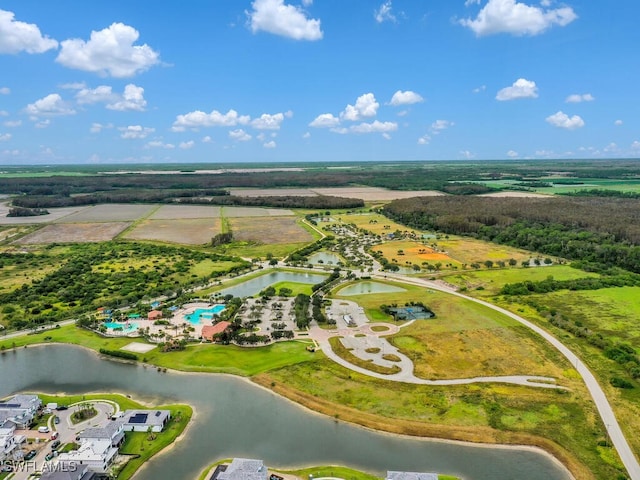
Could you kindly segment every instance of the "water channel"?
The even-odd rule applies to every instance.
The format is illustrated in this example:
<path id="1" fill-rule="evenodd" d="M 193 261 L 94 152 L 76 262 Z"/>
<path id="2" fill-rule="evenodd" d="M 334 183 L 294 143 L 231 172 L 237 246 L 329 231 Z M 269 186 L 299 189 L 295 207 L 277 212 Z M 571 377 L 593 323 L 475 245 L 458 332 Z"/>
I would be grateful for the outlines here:
<path id="1" fill-rule="evenodd" d="M 0 398 L 18 391 L 64 392 L 77 394 L 95 392 L 121 392 L 155 405 L 182 402 L 194 406 L 196 414 L 183 439 L 166 452 L 153 459 L 136 476 L 137 480 L 194 479 L 209 464 L 221 458 L 238 457 L 257 458 L 274 467 L 296 467 L 322 465 L 346 465 L 383 476 L 387 470 L 439 472 L 458 476 L 466 480 L 566 480 L 570 477 L 564 468 L 539 452 L 524 449 L 508 449 L 424 440 L 379 433 L 315 414 L 245 380 L 231 376 L 203 374 L 159 373 L 156 369 L 105 360 L 80 347 L 52 345 L 17 350 L 0 354 Z"/>
<path id="2" fill-rule="evenodd" d="M 314 264 L 322 263 L 328 265 L 336 265 L 343 261 L 340 257 L 334 253 L 330 252 L 322 251 L 321 252 L 317 252 L 313 254 L 308 257 L 309 263 Z"/>
<path id="3" fill-rule="evenodd" d="M 257 294 L 265 288 L 271 285 L 282 282 L 288 282 L 308 284 L 316 284 L 322 282 L 328 275 L 298 272 L 274 271 L 245 281 L 240 284 L 220 290 L 219 293 L 224 296 L 230 294 L 236 297 L 249 297 Z"/>
<path id="4" fill-rule="evenodd" d="M 368 281 L 362 281 L 347 286 L 341 289 L 337 293 L 337 295 L 346 296 L 351 296 L 364 294 L 385 293 L 405 292 L 406 289 L 392 285 L 378 282 Z"/>

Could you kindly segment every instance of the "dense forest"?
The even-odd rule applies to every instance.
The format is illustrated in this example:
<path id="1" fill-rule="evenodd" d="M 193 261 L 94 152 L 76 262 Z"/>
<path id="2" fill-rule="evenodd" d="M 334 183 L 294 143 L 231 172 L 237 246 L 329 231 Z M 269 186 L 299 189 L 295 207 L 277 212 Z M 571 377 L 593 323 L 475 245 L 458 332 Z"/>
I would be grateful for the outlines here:
<path id="1" fill-rule="evenodd" d="M 414 228 L 433 230 L 453 234 L 469 235 L 485 240 L 509 245 L 560 257 L 623 268 L 640 274 L 640 202 L 634 199 L 599 197 L 508 198 L 468 197 L 422 197 L 395 201 L 384 207 L 383 213 L 393 219 Z"/>

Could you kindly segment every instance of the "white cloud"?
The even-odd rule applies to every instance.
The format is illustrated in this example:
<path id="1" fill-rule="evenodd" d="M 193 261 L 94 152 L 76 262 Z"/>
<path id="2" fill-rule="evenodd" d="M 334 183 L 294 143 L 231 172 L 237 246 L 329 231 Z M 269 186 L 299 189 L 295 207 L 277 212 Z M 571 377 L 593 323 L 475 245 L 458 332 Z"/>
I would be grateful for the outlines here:
<path id="1" fill-rule="evenodd" d="M 425 134 L 418 139 L 417 143 L 420 145 L 426 145 L 430 143 L 431 139 L 430 135 L 429 134 Z"/>
<path id="2" fill-rule="evenodd" d="M 46 128 L 50 125 L 51 121 L 48 119 L 44 119 L 44 120 L 39 121 L 33 125 L 37 128 L 42 129 Z"/>
<path id="3" fill-rule="evenodd" d="M 4 110 L 0 110 L 0 116 L 7 117 L 5 116 L 9 116 L 9 112 L 8 112 Z"/>
<path id="4" fill-rule="evenodd" d="M 299 40 L 306 40 L 313 41 L 322 39 L 323 33 L 320 26 L 321 22 L 317 19 L 308 19 L 303 9 L 297 6 L 284 4 L 284 0 L 254 0 L 251 12 L 246 12 L 249 18 L 250 27 L 253 32 L 263 31 L 277 35 Z"/>
<path id="5" fill-rule="evenodd" d="M 377 23 L 382 23 L 388 21 L 395 23 L 397 20 L 395 16 L 392 12 L 392 0 L 388 0 L 381 4 L 379 8 L 374 11 L 374 17 Z"/>
<path id="6" fill-rule="evenodd" d="M 636 150 L 640 150 L 640 141 L 635 140 L 631 145 L 631 149 Z"/>
<path id="7" fill-rule="evenodd" d="M 185 150 L 190 149 L 195 145 L 195 143 L 192 139 L 192 141 L 181 142 L 178 147 Z"/>
<path id="8" fill-rule="evenodd" d="M 530 81 L 523 78 L 520 78 L 514 82 L 512 86 L 501 89 L 496 95 L 496 99 L 500 101 L 508 101 L 521 98 L 537 98 L 538 96 L 536 83 L 534 81 Z"/>
<path id="9" fill-rule="evenodd" d="M 546 121 L 550 124 L 557 127 L 566 129 L 571 130 L 577 129 L 582 127 L 586 124 L 581 117 L 577 115 L 574 115 L 571 117 L 559 110 L 558 112 L 546 118 Z"/>
<path id="10" fill-rule="evenodd" d="M 83 82 L 70 82 L 72 83 L 67 83 L 59 85 L 59 88 L 63 89 L 74 90 L 79 90 L 87 88 L 85 83 Z"/>
<path id="11" fill-rule="evenodd" d="M 275 141 L 272 140 L 268 142 L 263 144 L 263 147 L 267 149 L 271 149 L 276 148 L 277 145 Z"/>
<path id="12" fill-rule="evenodd" d="M 303 138 L 306 139 L 310 138 L 311 137 L 311 133 L 309 132 L 305 132 L 305 134 L 303 134 Z"/>
<path id="13" fill-rule="evenodd" d="M 22 121 L 20 120 L 16 120 L 12 121 L 6 121 L 2 124 L 6 127 L 10 128 L 14 128 L 18 127 L 22 125 Z"/>
<path id="14" fill-rule="evenodd" d="M 11 94 L 9 93 L 11 92 L 10 88 L 6 87 L 1 87 L 0 90 L 0 94 L 5 95 Z"/>
<path id="15" fill-rule="evenodd" d="M 618 119 L 619 120 L 615 120 L 614 124 L 615 126 L 619 126 L 623 125 L 624 122 L 622 120 Z"/>
<path id="16" fill-rule="evenodd" d="M 102 85 L 104 86 L 99 86 L 94 89 L 84 88 L 81 89 L 77 92 L 75 97 L 78 104 L 82 105 L 85 104 L 92 104 L 112 101 L 116 98 L 112 91 L 112 87 Z"/>
<path id="17" fill-rule="evenodd" d="M 121 134 L 121 138 L 126 139 L 143 139 L 155 131 L 155 128 L 145 127 L 138 125 L 132 125 L 134 126 L 120 127 L 117 129 L 122 132 Z"/>
<path id="18" fill-rule="evenodd" d="M 435 120 L 437 121 L 433 122 L 430 128 L 432 133 L 437 135 L 438 134 L 442 131 L 447 129 L 455 125 L 455 123 L 451 121 L 447 120 Z"/>
<path id="19" fill-rule="evenodd" d="M 331 128 L 335 127 L 340 124 L 340 119 L 336 117 L 330 113 L 324 113 L 326 114 L 321 114 L 316 117 L 309 125 L 309 126 L 317 128 Z"/>
<path id="20" fill-rule="evenodd" d="M 242 129 L 237 129 L 229 132 L 229 137 L 234 140 L 240 142 L 245 142 L 251 140 L 252 136 L 250 135 Z"/>
<path id="21" fill-rule="evenodd" d="M 145 148 L 155 148 L 170 149 L 174 149 L 175 147 L 176 146 L 170 143 L 164 143 L 163 141 L 159 140 L 155 140 L 153 141 L 149 141 L 145 146 Z"/>
<path id="22" fill-rule="evenodd" d="M 589 102 L 595 100 L 595 97 L 594 97 L 589 93 L 585 94 L 574 94 L 570 95 L 565 99 L 566 103 L 574 103 Z"/>
<path id="23" fill-rule="evenodd" d="M 373 93 L 366 93 L 357 98 L 355 106 L 349 104 L 341 114 L 340 117 L 345 120 L 352 121 L 357 121 L 366 118 L 376 116 L 379 105 Z"/>
<path id="24" fill-rule="evenodd" d="M 172 131 L 182 131 L 186 128 L 213 127 L 229 127 L 239 125 L 245 125 L 249 123 L 251 117 L 240 115 L 235 110 L 231 109 L 225 114 L 220 113 L 219 111 L 215 110 L 208 114 L 201 111 L 196 111 L 190 112 L 184 115 L 178 115 L 173 125 Z"/>
<path id="25" fill-rule="evenodd" d="M 210 136 L 206 136 L 201 139 L 202 143 L 213 143 L 213 141 L 211 137 Z"/>
<path id="26" fill-rule="evenodd" d="M 38 100 L 26 106 L 25 111 L 31 116 L 36 118 L 42 116 L 57 116 L 72 115 L 76 113 L 61 97 L 58 93 L 50 94 L 43 98 Z"/>
<path id="27" fill-rule="evenodd" d="M 302 2 L 303 6 L 308 7 L 312 5 L 313 4 L 313 0 L 302 0 Z"/>
<path id="28" fill-rule="evenodd" d="M 277 113 L 272 115 L 265 113 L 251 122 L 251 126 L 257 129 L 262 130 L 276 130 L 280 129 L 281 124 L 286 116 L 282 113 Z"/>
<path id="29" fill-rule="evenodd" d="M 422 96 L 412 91 L 403 91 L 399 90 L 395 92 L 390 101 L 389 104 L 393 106 L 408 105 L 423 102 L 424 100 Z"/>
<path id="30" fill-rule="evenodd" d="M 8 141 L 12 138 L 12 134 L 10 133 L 0 133 L 0 142 L 3 142 Z"/>
<path id="31" fill-rule="evenodd" d="M 393 122 L 381 122 L 376 120 L 371 123 L 363 123 L 356 125 L 351 126 L 349 129 L 350 132 L 357 133 L 382 133 L 387 132 L 396 131 L 398 127 L 397 123 Z"/>
<path id="32" fill-rule="evenodd" d="M 144 111 L 147 103 L 144 97 L 144 88 L 131 84 L 125 86 L 123 94 L 114 101 L 106 106 L 107 109 L 119 111 Z"/>
<path id="33" fill-rule="evenodd" d="M 478 36 L 482 36 L 502 33 L 506 33 L 518 36 L 527 35 L 534 36 L 542 33 L 554 25 L 565 26 L 575 20 L 577 16 L 571 7 L 565 6 L 555 9 L 547 9 L 536 6 L 532 6 L 515 0 L 489 0 L 486 5 L 482 8 L 475 19 L 468 18 L 460 20 L 460 24 L 471 29 Z M 467 1 L 466 5 L 480 2 Z M 543 3 L 543 7 L 549 7 Z"/>
<path id="34" fill-rule="evenodd" d="M 24 51 L 31 54 L 42 53 L 48 50 L 58 48 L 58 42 L 46 36 L 42 35 L 37 25 L 15 20 L 15 13 L 8 11 L 0 10 L 0 54 L 17 54 Z"/>
<path id="35" fill-rule="evenodd" d="M 114 23 L 110 26 L 100 31 L 92 31 L 88 42 L 81 39 L 71 39 L 61 42 L 61 50 L 56 61 L 66 67 L 119 78 L 129 77 L 142 72 L 159 63 L 159 54 L 146 44 L 140 45 L 133 45 L 139 39 L 139 32 L 133 27 L 120 23 Z"/>
<path id="36" fill-rule="evenodd" d="M 480 85 L 482 86 L 473 89 L 472 92 L 476 94 L 477 94 L 486 90 L 486 85 Z"/>
<path id="37" fill-rule="evenodd" d="M 382 134 L 382 137 L 387 140 L 391 140 L 392 138 L 392 137 L 388 132 L 387 134 L 386 132 Z"/>
<path id="38" fill-rule="evenodd" d="M 462 158 L 469 160 L 474 158 L 475 156 L 475 154 L 469 150 L 461 150 L 459 153 Z"/>
<path id="39" fill-rule="evenodd" d="M 518 152 L 517 152 L 513 150 L 509 150 L 507 153 L 507 156 L 510 158 L 517 158 L 519 156 Z"/>

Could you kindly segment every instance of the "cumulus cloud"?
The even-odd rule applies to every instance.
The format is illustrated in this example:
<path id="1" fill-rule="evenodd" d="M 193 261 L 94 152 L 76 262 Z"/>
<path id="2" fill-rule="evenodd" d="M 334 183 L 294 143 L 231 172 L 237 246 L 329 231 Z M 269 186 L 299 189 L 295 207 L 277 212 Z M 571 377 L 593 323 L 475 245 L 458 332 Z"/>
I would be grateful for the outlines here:
<path id="1" fill-rule="evenodd" d="M 635 140 L 631 145 L 631 149 L 636 150 L 640 150 L 640 141 Z"/>
<path id="2" fill-rule="evenodd" d="M 0 142 L 3 142 L 8 141 L 12 138 L 12 134 L 10 133 L 0 133 Z"/>
<path id="3" fill-rule="evenodd" d="M 224 114 L 214 109 L 210 114 L 200 111 L 195 111 L 182 115 L 178 115 L 173 125 L 172 130 L 177 131 L 182 131 L 186 128 L 215 127 L 230 127 L 238 125 L 247 125 L 250 121 L 250 117 L 245 115 L 239 115 L 237 111 L 231 109 Z"/>
<path id="4" fill-rule="evenodd" d="M 518 152 L 517 152 L 513 150 L 509 150 L 507 153 L 507 156 L 510 158 L 517 158 L 519 156 Z"/>
<path id="5" fill-rule="evenodd" d="M 55 93 L 56 94 L 50 94 L 43 98 L 36 101 L 25 108 L 26 113 L 35 118 L 42 116 L 57 116 L 72 115 L 76 113 L 75 110 L 64 101 L 59 94 Z"/>
<path id="6" fill-rule="evenodd" d="M 160 62 L 158 53 L 146 44 L 140 45 L 133 45 L 139 39 L 139 32 L 133 27 L 120 23 L 115 23 L 100 31 L 92 31 L 88 42 L 81 39 L 71 39 L 61 42 L 61 50 L 56 61 L 66 67 L 119 78 L 129 77 L 145 71 Z"/>
<path id="7" fill-rule="evenodd" d="M 106 124 L 96 123 L 92 123 L 92 125 L 90 128 L 90 132 L 93 133 L 99 133 L 104 129 L 109 129 L 113 128 L 113 124 Z"/>
<path id="8" fill-rule="evenodd" d="M 201 143 L 213 143 L 213 141 L 211 137 L 207 135 L 208 136 L 203 137 L 201 141 L 203 142 Z"/>
<path id="9" fill-rule="evenodd" d="M 546 121 L 550 124 L 556 127 L 570 130 L 574 130 L 582 127 L 586 124 L 581 117 L 577 115 L 570 117 L 562 111 L 558 111 L 558 112 L 546 118 Z"/>
<path id="10" fill-rule="evenodd" d="M 35 24 L 31 24 L 15 20 L 15 13 L 0 9 L 0 54 L 16 54 L 23 52 L 33 54 L 46 52 L 51 49 L 55 49 L 59 46 L 57 41 L 42 35 L 39 29 Z"/>
<path id="11" fill-rule="evenodd" d="M 280 129 L 280 127 L 286 115 L 282 113 L 277 113 L 272 115 L 266 113 L 257 118 L 251 121 L 251 126 L 257 129 L 262 130 L 276 130 Z"/>
<path id="12" fill-rule="evenodd" d="M 501 89 L 496 95 L 496 99 L 500 101 L 508 101 L 523 98 L 537 98 L 538 96 L 536 83 L 534 81 L 530 81 L 523 78 L 520 78 L 514 82 L 512 86 Z"/>
<path id="13" fill-rule="evenodd" d="M 395 92 L 390 101 L 389 104 L 393 106 L 408 105 L 418 103 L 420 103 L 424 101 L 423 97 L 417 93 L 412 91 L 403 91 L 399 90 Z"/>
<path id="14" fill-rule="evenodd" d="M 570 95 L 565 99 L 566 103 L 577 103 L 594 101 L 596 99 L 589 93 L 585 94 L 574 94 Z"/>
<path id="15" fill-rule="evenodd" d="M 366 118 L 375 116 L 379 107 L 379 103 L 377 102 L 373 93 L 366 93 L 357 98 L 355 105 L 351 105 L 349 104 L 341 114 L 339 118 L 350 121 L 357 121 Z"/>
<path id="16" fill-rule="evenodd" d="M 242 129 L 237 129 L 229 132 L 229 138 L 236 141 L 241 142 L 245 142 L 251 140 L 252 136 L 246 132 Z"/>
<path id="17" fill-rule="evenodd" d="M 370 123 L 360 123 L 360 124 L 351 126 L 349 129 L 350 132 L 363 134 L 366 133 L 382 133 L 387 132 L 396 131 L 398 127 L 398 124 L 394 122 L 381 122 L 376 120 Z"/>
<path id="18" fill-rule="evenodd" d="M 195 145 L 195 142 L 192 140 L 191 141 L 181 142 L 178 147 L 185 150 L 190 149 Z"/>
<path id="19" fill-rule="evenodd" d="M 263 31 L 277 35 L 299 40 L 303 40 L 314 41 L 322 39 L 323 35 L 320 19 L 308 19 L 306 13 L 301 7 L 285 4 L 283 0 L 255 0 L 252 4 L 253 11 L 247 13 L 251 29 L 253 33 Z M 304 5 L 309 6 L 310 2 Z"/>
<path id="20" fill-rule="evenodd" d="M 131 84 L 125 86 L 123 94 L 118 96 L 116 100 L 111 103 L 107 104 L 106 108 L 109 109 L 119 111 L 144 111 L 147 104 L 146 100 L 144 98 L 144 88 Z"/>
<path id="21" fill-rule="evenodd" d="M 9 116 L 9 112 L 2 110 L 0 110 L 0 116 Z"/>
<path id="22" fill-rule="evenodd" d="M 7 95 L 11 93 L 10 88 L 6 87 L 1 87 L 0 90 L 0 94 L 5 95 Z"/>
<path id="23" fill-rule="evenodd" d="M 443 120 L 439 119 L 432 123 L 430 129 L 431 127 L 431 132 L 436 135 L 440 133 L 440 132 L 449 128 L 455 125 L 455 123 L 451 121 L 447 120 Z"/>
<path id="24" fill-rule="evenodd" d="M 14 128 L 18 127 L 22 125 L 22 121 L 20 120 L 16 120 L 12 121 L 6 121 L 2 124 L 6 127 L 10 128 Z"/>
<path id="25" fill-rule="evenodd" d="M 482 86 L 473 89 L 472 92 L 476 94 L 480 93 L 486 90 L 486 85 L 480 85 Z"/>
<path id="26" fill-rule="evenodd" d="M 397 18 L 392 12 L 392 0 L 388 0 L 381 4 L 379 8 L 374 11 L 374 18 L 377 23 L 382 23 L 386 21 L 389 21 L 393 23 L 397 22 Z"/>
<path id="27" fill-rule="evenodd" d="M 339 118 L 330 113 L 325 113 L 317 116 L 309 125 L 309 126 L 317 128 L 332 128 L 338 126 L 340 122 Z"/>
<path id="28" fill-rule="evenodd" d="M 42 129 L 47 128 L 51 123 L 52 122 L 48 119 L 44 119 L 37 122 L 36 122 L 34 126 L 37 128 Z"/>
<path id="29" fill-rule="evenodd" d="M 302 137 L 305 139 L 307 139 L 311 137 L 311 133 L 309 132 L 305 132 Z"/>
<path id="30" fill-rule="evenodd" d="M 506 33 L 518 36 L 528 35 L 532 36 L 540 34 L 555 25 L 566 26 L 578 17 L 571 7 L 565 6 L 555 9 L 545 8 L 551 5 L 534 6 L 513 0 L 488 0 L 487 4 L 482 8 L 475 19 L 460 19 L 460 24 L 471 29 L 478 36 L 483 36 L 502 33 Z M 466 6 L 481 2 L 467 1 Z"/>
<path id="31" fill-rule="evenodd" d="M 140 125 L 132 125 L 134 126 L 120 127 L 117 129 L 121 131 L 121 138 L 126 139 L 143 139 L 155 131 L 155 128 L 148 127 L 144 127 Z"/>
<path id="32" fill-rule="evenodd" d="M 618 119 L 619 120 L 615 120 L 614 123 L 615 126 L 619 126 L 623 125 L 624 122 L 622 120 Z"/>
<path id="33" fill-rule="evenodd" d="M 276 148 L 277 145 L 275 141 L 272 140 L 263 144 L 263 147 L 267 149 L 271 149 Z"/>
<path id="34" fill-rule="evenodd" d="M 155 140 L 153 141 L 149 141 L 145 146 L 145 148 L 153 148 L 170 149 L 174 149 L 175 147 L 176 146 L 170 143 L 166 143 L 161 140 Z"/>
<path id="35" fill-rule="evenodd" d="M 416 142 L 420 145 L 426 145 L 430 143 L 431 139 L 431 138 L 429 134 L 426 134 L 417 139 L 419 140 Z"/>

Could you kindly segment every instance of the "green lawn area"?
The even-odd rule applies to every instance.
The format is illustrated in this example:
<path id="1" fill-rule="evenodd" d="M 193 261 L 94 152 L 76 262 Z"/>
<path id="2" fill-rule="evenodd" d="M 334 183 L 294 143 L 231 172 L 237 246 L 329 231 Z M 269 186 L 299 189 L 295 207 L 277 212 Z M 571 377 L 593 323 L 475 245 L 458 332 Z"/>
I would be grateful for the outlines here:
<path id="1" fill-rule="evenodd" d="M 139 359 L 156 366 L 186 371 L 236 374 L 242 376 L 250 376 L 276 368 L 314 360 L 314 354 L 305 350 L 305 344 L 297 342 L 278 342 L 280 343 L 258 348 L 244 348 L 231 345 L 225 346 L 221 345 L 201 344 L 189 346 L 183 351 L 163 353 L 156 349 L 143 355 L 139 354 Z M 0 341 L 0 350 L 42 343 L 66 343 L 80 345 L 97 351 L 101 348 L 109 350 L 117 350 L 133 341 L 140 342 L 144 340 L 127 338 L 104 338 L 92 332 L 71 325 L 36 334 Z"/>
<path id="2" fill-rule="evenodd" d="M 312 295 L 312 285 L 308 284 L 297 283 L 291 282 L 278 282 L 278 283 L 271 285 L 275 288 L 276 292 L 279 292 L 281 288 L 287 288 L 292 290 L 291 296 L 296 296 L 299 294 Z"/>
<path id="3" fill-rule="evenodd" d="M 571 280 L 581 278 L 594 277 L 598 277 L 598 274 L 583 271 L 567 265 L 552 265 L 550 266 L 521 268 L 523 267 L 511 268 L 501 268 L 477 270 L 466 270 L 444 275 L 439 277 L 448 282 L 462 288 L 466 288 L 471 291 L 479 288 L 484 289 L 477 292 L 477 296 L 492 296 L 497 294 L 502 287 L 506 284 L 520 283 L 526 281 L 539 281 L 546 280 L 550 275 L 556 280 Z"/>

